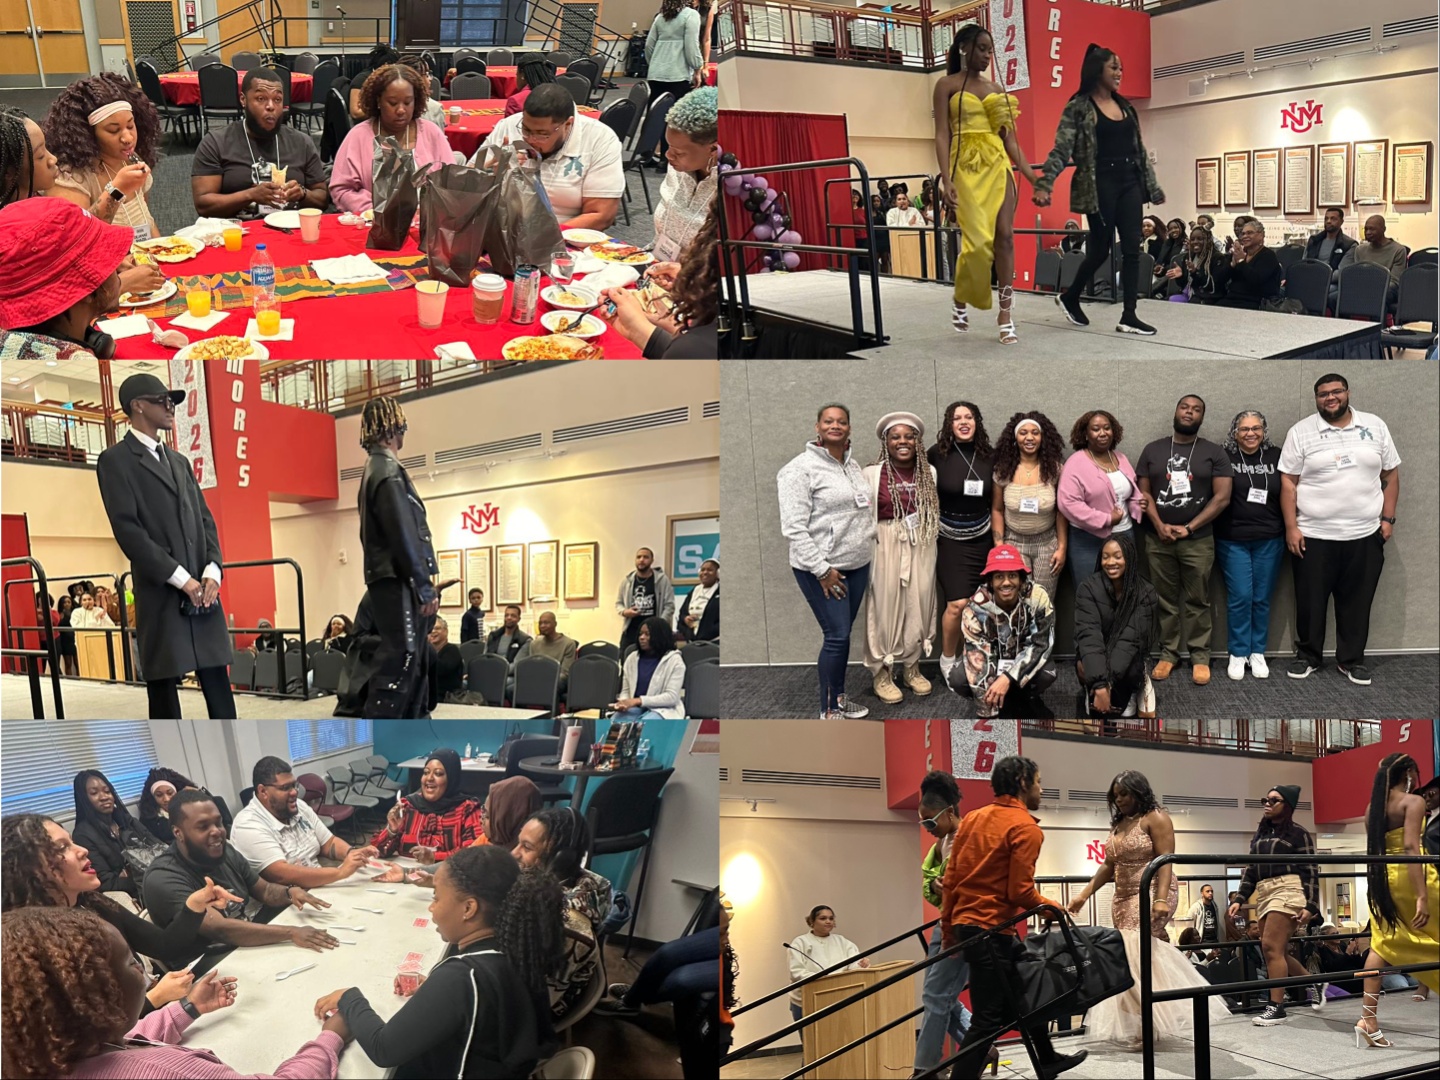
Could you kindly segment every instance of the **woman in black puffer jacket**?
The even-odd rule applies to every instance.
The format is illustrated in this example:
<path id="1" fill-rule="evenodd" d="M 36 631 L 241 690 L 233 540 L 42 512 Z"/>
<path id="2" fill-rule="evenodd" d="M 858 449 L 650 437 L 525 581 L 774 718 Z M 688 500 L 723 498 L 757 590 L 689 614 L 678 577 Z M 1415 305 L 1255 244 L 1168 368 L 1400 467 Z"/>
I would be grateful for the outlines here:
<path id="1" fill-rule="evenodd" d="M 1111 538 L 1101 548 L 1097 571 L 1082 581 L 1076 593 L 1075 638 L 1078 677 L 1085 689 L 1087 714 L 1092 717 L 1155 716 L 1154 692 L 1145 667 L 1153 637 L 1156 596 L 1153 586 L 1140 575 L 1135 547 L 1127 540 Z"/>

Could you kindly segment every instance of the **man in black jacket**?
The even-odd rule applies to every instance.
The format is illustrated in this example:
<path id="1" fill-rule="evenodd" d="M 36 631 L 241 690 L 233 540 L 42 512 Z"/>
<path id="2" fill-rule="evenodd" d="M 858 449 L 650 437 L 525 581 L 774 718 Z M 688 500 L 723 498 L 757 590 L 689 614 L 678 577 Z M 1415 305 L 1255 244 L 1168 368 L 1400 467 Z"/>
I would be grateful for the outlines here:
<path id="1" fill-rule="evenodd" d="M 719 588 L 719 562 L 708 558 L 701 566 L 699 573 L 700 585 L 687 594 L 679 611 L 676 632 L 677 639 L 691 641 L 713 641 L 718 639 L 720 631 L 719 622 L 720 607 Z"/>
<path id="2" fill-rule="evenodd" d="M 502 626 L 490 632 L 486 640 L 486 652 L 502 656 L 512 668 L 522 647 L 532 640 L 531 636 L 518 626 L 522 611 L 518 605 L 509 605 L 504 608 Z"/>
<path id="3" fill-rule="evenodd" d="M 439 608 L 439 593 L 432 580 L 438 569 L 424 505 L 398 457 L 408 429 L 402 408 L 394 398 L 382 397 L 368 401 L 363 411 L 361 445 L 370 453 L 359 490 L 359 513 L 365 577 L 380 644 L 363 714 L 368 718 L 424 718 L 428 713 L 430 648 L 427 641 Z"/>
<path id="4" fill-rule="evenodd" d="M 1341 231 L 1345 213 L 1340 207 L 1330 207 L 1325 210 L 1324 230 L 1309 237 L 1305 250 L 1305 258 L 1329 262 L 1333 274 L 1338 268 L 1341 260 L 1347 251 L 1356 246 L 1357 240 Z"/>
<path id="5" fill-rule="evenodd" d="M 97 460 L 97 477 L 102 498 L 116 541 L 131 563 L 135 601 L 136 639 L 141 670 L 147 685 L 150 719 L 181 719 L 178 685 L 187 672 L 195 671 L 211 719 L 237 718 L 228 673 L 232 649 L 225 616 L 219 601 L 222 559 L 217 528 L 188 459 L 160 443 L 160 432 L 173 430 L 175 406 L 186 398 L 185 390 L 170 390 L 156 376 L 145 374 L 128 377 L 120 386 L 119 401 L 132 429 L 119 444 L 104 451 Z"/>

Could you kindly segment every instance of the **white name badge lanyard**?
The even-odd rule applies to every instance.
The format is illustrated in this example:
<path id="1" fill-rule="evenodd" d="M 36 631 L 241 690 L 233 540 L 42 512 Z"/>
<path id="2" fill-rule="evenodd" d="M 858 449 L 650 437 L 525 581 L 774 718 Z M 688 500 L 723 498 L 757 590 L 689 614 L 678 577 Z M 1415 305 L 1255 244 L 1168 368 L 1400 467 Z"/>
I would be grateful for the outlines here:
<path id="1" fill-rule="evenodd" d="M 1191 493 L 1191 484 L 1190 465 L 1193 454 L 1193 444 L 1191 444 L 1191 450 L 1185 459 L 1185 467 L 1183 471 L 1177 471 L 1169 465 L 1169 489 L 1171 494 L 1182 495 Z M 1170 460 L 1176 457 L 1175 445 L 1172 436 Z"/>
<path id="2" fill-rule="evenodd" d="M 1263 461 L 1263 450 L 1258 452 L 1256 468 L 1251 471 L 1245 457 L 1245 451 L 1241 450 L 1242 463 L 1246 468 L 1250 481 L 1247 497 L 1248 503 L 1265 504 L 1268 498 L 1268 476 L 1265 471 Z M 1255 476 L 1257 472 L 1262 477 L 1262 486 L 1258 488 L 1255 485 Z"/>
<path id="3" fill-rule="evenodd" d="M 968 496 L 983 496 L 984 485 L 982 479 L 977 476 L 974 467 L 975 458 L 974 454 L 967 458 L 963 451 L 957 446 L 957 452 L 967 468 L 968 477 L 963 481 L 963 495 Z"/>

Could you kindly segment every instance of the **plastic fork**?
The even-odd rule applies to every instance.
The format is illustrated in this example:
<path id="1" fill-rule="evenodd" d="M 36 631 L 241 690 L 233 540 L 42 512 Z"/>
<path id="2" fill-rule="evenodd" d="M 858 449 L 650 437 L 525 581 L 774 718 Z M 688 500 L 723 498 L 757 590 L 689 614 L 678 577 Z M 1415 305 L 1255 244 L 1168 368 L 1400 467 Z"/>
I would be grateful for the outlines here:
<path id="1" fill-rule="evenodd" d="M 290 970 L 276 973 L 276 981 L 282 981 L 294 975 L 316 967 L 316 963 L 313 962 Z"/>
<path id="2" fill-rule="evenodd" d="M 359 932 L 363 932 L 366 928 L 363 926 L 352 926 L 331 924 L 324 927 L 327 931 L 339 929 L 340 930 L 347 930 Z"/>
<path id="3" fill-rule="evenodd" d="M 376 909 L 368 907 L 357 906 L 356 905 L 356 910 L 360 910 L 365 911 L 379 915 L 383 915 L 384 913 L 383 909 Z"/>

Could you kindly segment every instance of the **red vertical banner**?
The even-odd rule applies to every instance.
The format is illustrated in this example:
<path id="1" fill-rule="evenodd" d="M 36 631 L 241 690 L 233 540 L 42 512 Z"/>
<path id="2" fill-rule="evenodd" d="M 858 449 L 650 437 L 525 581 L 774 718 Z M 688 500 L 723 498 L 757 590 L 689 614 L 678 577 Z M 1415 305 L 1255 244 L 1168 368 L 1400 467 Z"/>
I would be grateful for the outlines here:
<path id="1" fill-rule="evenodd" d="M 10 621 L 4 619 L 4 608 L 0 606 L 0 639 L 9 647 L 32 649 L 42 647 L 39 633 L 11 634 L 11 628 L 35 627 L 38 623 L 35 602 L 36 586 L 16 584 L 12 589 L 10 582 L 20 582 L 35 576 L 28 564 L 0 568 L 0 588 L 4 589 L 5 600 L 10 612 Z M 23 514 L 4 514 L 0 519 L 0 558 L 7 559 L 27 557 L 31 554 L 27 517 Z M 22 673 L 25 669 L 26 659 L 5 657 L 0 671 Z"/>

